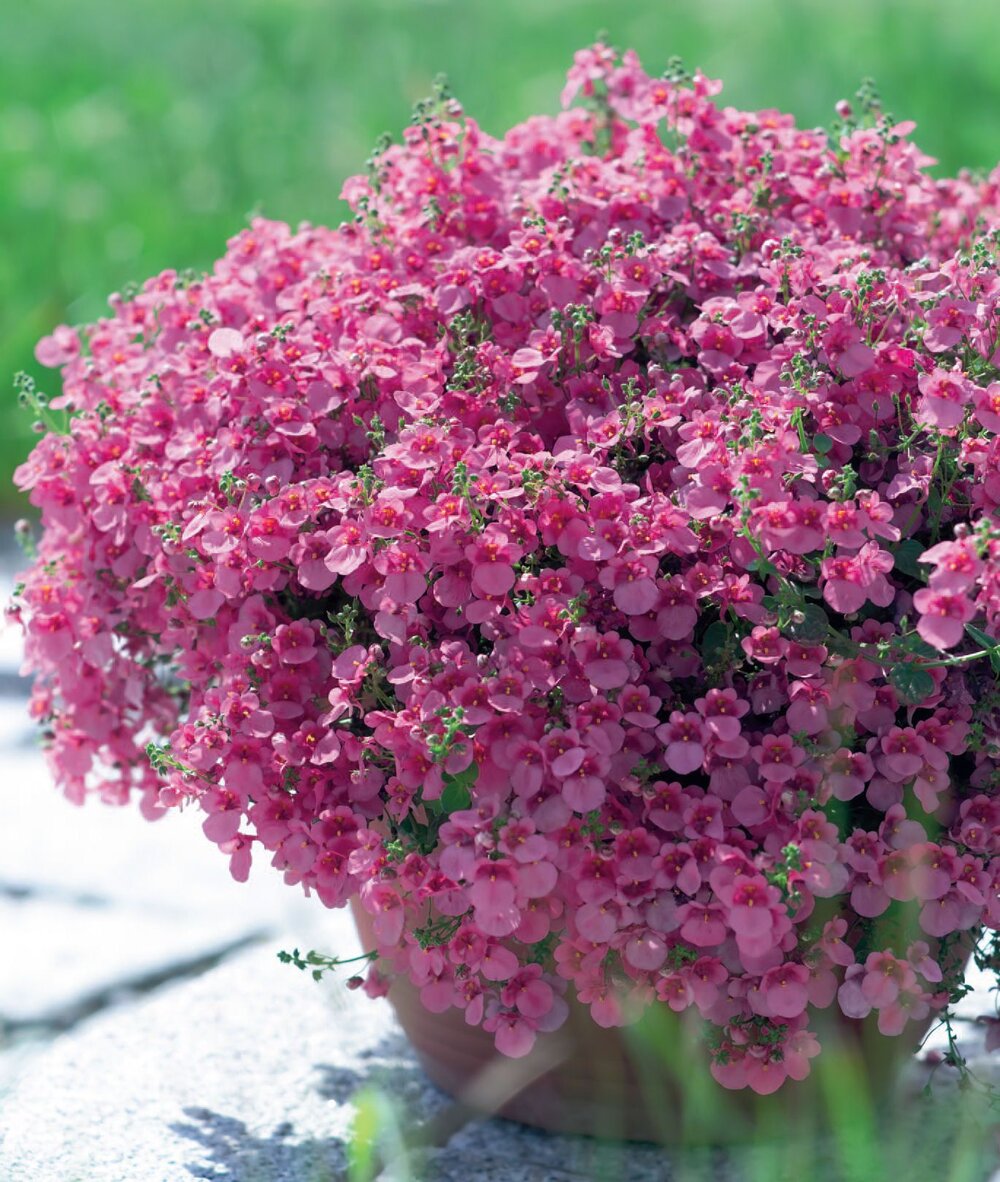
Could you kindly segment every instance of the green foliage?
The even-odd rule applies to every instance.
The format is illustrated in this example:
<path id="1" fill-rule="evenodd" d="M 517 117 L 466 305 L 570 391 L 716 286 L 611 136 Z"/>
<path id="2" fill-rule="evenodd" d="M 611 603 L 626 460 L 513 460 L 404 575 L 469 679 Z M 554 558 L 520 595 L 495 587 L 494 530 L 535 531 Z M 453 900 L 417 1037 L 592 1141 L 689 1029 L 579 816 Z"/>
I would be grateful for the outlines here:
<path id="1" fill-rule="evenodd" d="M 892 667 L 888 678 L 904 704 L 918 705 L 933 693 L 935 686 L 933 677 L 927 670 L 910 663 L 900 663 Z"/>
<path id="2" fill-rule="evenodd" d="M 423 950 L 448 944 L 457 933 L 465 916 L 443 916 L 431 920 L 413 930 L 418 943 Z"/>
<path id="3" fill-rule="evenodd" d="M 325 973 L 333 971 L 345 965 L 361 962 L 369 962 L 375 959 L 377 955 L 374 951 L 348 958 L 338 958 L 312 950 L 303 954 L 296 948 L 290 952 L 282 950 L 276 954 L 281 963 L 291 964 L 303 971 L 310 971 L 314 981 L 320 981 Z"/>
<path id="4" fill-rule="evenodd" d="M 404 1115 L 397 1101 L 384 1090 L 375 1086 L 368 1086 L 352 1099 L 355 1113 L 347 1146 L 347 1182 L 376 1182 L 377 1178 L 391 1177 L 399 1182 L 415 1182 L 416 1176 L 411 1172 Z M 391 1170 L 384 1170 L 386 1162 L 392 1162 Z"/>
<path id="5" fill-rule="evenodd" d="M 918 560 L 925 548 L 923 544 L 915 539 L 905 539 L 894 549 L 894 564 L 896 569 L 918 581 L 925 583 L 929 567 L 920 564 Z"/>
<path id="6" fill-rule="evenodd" d="M 335 198 L 343 177 L 369 169 L 377 184 L 384 140 L 369 152 L 381 132 L 406 126 L 413 103 L 433 90 L 433 77 L 445 70 L 454 92 L 491 134 L 541 109 L 554 110 L 563 75 L 575 52 L 605 24 L 615 45 L 637 47 L 653 71 L 677 75 L 676 57 L 725 80 L 727 104 L 790 109 L 804 127 L 830 123 L 834 101 L 855 92 L 863 75 L 874 75 L 887 106 L 919 124 L 918 142 L 951 173 L 963 165 L 989 169 L 999 154 L 994 113 L 1000 100 L 1000 78 L 982 41 L 996 14 L 990 0 L 970 0 L 949 10 L 945 23 L 934 0 L 845 1 L 837 6 L 758 0 L 748 13 L 743 0 L 671 7 L 668 21 L 658 0 L 641 0 L 614 8 L 599 0 L 491 5 L 479 0 L 343 0 L 334 6 L 315 0 L 222 0 L 210 6 L 190 0 L 154 5 L 120 0 L 34 0 L 5 10 L 0 41 L 0 241 L 0 382 L 20 368 L 43 380 L 31 356 L 35 341 L 60 322 L 79 323 L 103 314 L 106 295 L 169 266 L 184 275 L 208 268 L 251 209 L 291 222 L 337 223 L 347 211 Z M 32 444 L 31 416 L 18 414 L 13 395 L 0 402 L 0 488 L 10 506 L 9 474 Z M 858 114 L 871 107 L 874 90 L 866 86 Z M 719 28 L 738 29 L 738 36 L 719 37 Z"/>
<path id="7" fill-rule="evenodd" d="M 991 667 L 995 673 L 1000 674 L 1000 643 L 978 628 L 970 624 L 966 624 L 966 630 L 972 638 L 988 650 Z"/>
<path id="8" fill-rule="evenodd" d="M 830 622 L 826 611 L 817 604 L 803 604 L 792 616 L 784 630 L 790 638 L 803 644 L 810 645 L 819 644 L 825 640 L 830 630 Z"/>
<path id="9" fill-rule="evenodd" d="M 442 810 L 447 814 L 467 808 L 471 805 L 470 785 L 475 781 L 479 769 L 473 764 L 467 770 L 456 777 L 445 773 L 443 777 L 445 786 L 439 799 Z"/>
<path id="10" fill-rule="evenodd" d="M 145 754 L 152 769 L 158 776 L 166 776 L 173 772 L 179 772 L 185 777 L 194 777 L 205 780 L 207 778 L 175 757 L 168 743 L 160 744 L 150 741 L 145 748 Z M 208 779 L 209 784 L 214 782 Z"/>
<path id="11" fill-rule="evenodd" d="M 802 870 L 802 858 L 801 851 L 797 845 L 790 843 L 781 849 L 781 859 L 776 861 L 774 867 L 766 876 L 768 881 L 779 889 L 790 910 L 794 911 L 801 902 L 801 896 L 796 886 L 791 880 L 794 874 Z"/>

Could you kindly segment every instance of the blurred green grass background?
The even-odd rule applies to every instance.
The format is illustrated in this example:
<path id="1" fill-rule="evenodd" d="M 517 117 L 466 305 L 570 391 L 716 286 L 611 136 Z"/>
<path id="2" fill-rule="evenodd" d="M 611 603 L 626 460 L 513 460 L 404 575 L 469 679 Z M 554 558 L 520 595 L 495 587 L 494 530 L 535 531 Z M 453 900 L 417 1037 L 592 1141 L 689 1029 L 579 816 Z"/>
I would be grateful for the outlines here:
<path id="1" fill-rule="evenodd" d="M 187 0 L 29 0 L 0 6 L 0 510 L 20 507 L 9 475 L 31 446 L 30 416 L 18 409 L 9 378 L 25 368 L 51 393 L 55 375 L 33 363 L 33 343 L 59 322 L 79 323 L 101 315 L 108 293 L 166 267 L 207 269 L 252 210 L 286 221 L 338 222 L 344 214 L 338 196 L 343 177 L 361 170 L 376 135 L 387 130 L 397 138 L 416 100 L 429 92 L 434 76 L 443 71 L 469 112 L 492 134 L 537 111 L 554 111 L 571 54 L 605 29 L 614 45 L 638 48 L 647 68 L 658 73 L 673 54 L 725 81 L 724 102 L 789 110 L 807 127 L 830 123 L 835 100 L 852 96 L 863 76 L 875 77 L 887 110 L 918 122 L 917 140 L 946 173 L 964 166 L 987 171 L 1000 157 L 1000 75 L 995 56 L 1000 10 L 997 0 L 937 0 L 809 2 L 802 0 Z"/>

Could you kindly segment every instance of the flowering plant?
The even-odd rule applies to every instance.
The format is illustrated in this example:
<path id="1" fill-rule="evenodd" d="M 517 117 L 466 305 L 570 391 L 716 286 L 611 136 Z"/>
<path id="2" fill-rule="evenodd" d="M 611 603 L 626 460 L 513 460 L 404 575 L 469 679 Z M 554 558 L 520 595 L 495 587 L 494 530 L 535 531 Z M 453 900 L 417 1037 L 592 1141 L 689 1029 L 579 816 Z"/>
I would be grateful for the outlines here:
<path id="1" fill-rule="evenodd" d="M 419 109 L 400 146 L 384 144 L 344 192 L 357 217 L 337 230 L 253 221 L 205 278 L 165 273 L 112 302 L 112 317 L 78 332 L 62 326 L 37 347 L 40 362 L 63 369 L 63 394 L 51 402 L 24 388 L 50 428 L 16 476 L 42 514 L 41 549 L 14 597 L 53 770 L 68 797 L 123 803 L 135 792 L 147 817 L 193 802 L 239 880 L 257 853 L 328 907 L 359 897 L 377 936 L 364 987 L 381 994 L 395 974 L 409 975 L 430 1011 L 459 1007 L 515 1057 L 563 1020 L 573 994 L 604 1027 L 651 1003 L 695 1011 L 712 1026 L 712 1072 L 723 1085 L 765 1092 L 805 1075 L 818 1048 L 811 1015 L 831 1006 L 892 1036 L 944 1009 L 956 988 L 956 948 L 1000 927 L 1000 643 L 1000 370 L 996 223 L 1000 178 L 932 180 L 924 157 L 867 92 L 832 135 L 716 104 L 720 85 L 674 65 L 659 79 L 601 45 L 577 54 L 559 116 L 532 118 L 499 140 L 486 136 L 443 90 Z"/>

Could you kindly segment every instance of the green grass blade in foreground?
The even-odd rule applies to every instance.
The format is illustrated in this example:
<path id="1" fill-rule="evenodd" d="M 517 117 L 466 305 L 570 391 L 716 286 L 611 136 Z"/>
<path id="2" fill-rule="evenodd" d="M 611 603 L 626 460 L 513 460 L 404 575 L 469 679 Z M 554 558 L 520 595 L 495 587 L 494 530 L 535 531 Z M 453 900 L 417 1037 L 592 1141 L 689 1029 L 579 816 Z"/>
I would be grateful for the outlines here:
<path id="1" fill-rule="evenodd" d="M 411 1169 L 403 1118 L 396 1104 L 388 1094 L 376 1087 L 367 1087 L 353 1099 L 356 1110 L 348 1146 L 348 1182 L 372 1182 L 383 1173 L 387 1166 L 391 1166 L 393 1182 L 416 1182 Z"/>
<path id="2" fill-rule="evenodd" d="M 698 1145 L 714 1139 L 723 1123 L 736 1138 L 749 1135 L 751 1127 L 732 1095 L 720 1087 L 711 1076 L 708 1069 L 708 1048 L 695 1023 L 682 1020 L 665 1006 L 651 1006 L 638 1024 L 623 1028 L 643 1092 L 651 1108 L 664 1112 L 666 1120 L 676 1121 L 677 1136 L 669 1138 L 680 1144 Z M 720 1109 L 724 1110 L 726 1116 L 720 1121 Z"/>
<path id="3" fill-rule="evenodd" d="M 875 1102 L 864 1067 L 857 1055 L 842 1047 L 826 1047 L 813 1063 L 813 1070 L 817 1073 L 840 1169 L 845 1182 L 868 1182 L 875 1178 L 887 1177 L 877 1126 Z"/>

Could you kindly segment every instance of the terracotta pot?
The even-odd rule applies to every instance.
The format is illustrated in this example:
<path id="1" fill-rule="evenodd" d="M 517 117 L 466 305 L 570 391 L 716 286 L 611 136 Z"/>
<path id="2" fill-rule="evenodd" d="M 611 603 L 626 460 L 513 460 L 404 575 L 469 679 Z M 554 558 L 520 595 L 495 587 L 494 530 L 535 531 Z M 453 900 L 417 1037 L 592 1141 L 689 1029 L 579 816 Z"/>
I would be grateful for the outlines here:
<path id="1" fill-rule="evenodd" d="M 417 989 L 406 979 L 397 979 L 388 997 L 430 1080 L 468 1109 L 556 1131 L 671 1143 L 724 1143 L 773 1130 L 778 1137 L 791 1126 L 824 1125 L 831 1105 L 847 1097 L 870 1108 L 891 1102 L 903 1066 L 911 1058 L 932 1022 L 910 1023 L 902 1036 L 887 1038 L 878 1032 L 874 1015 L 863 1021 L 848 1020 L 832 1009 L 820 1012 L 813 1024 L 823 1048 L 807 1081 L 790 1081 L 770 1097 L 724 1089 L 709 1075 L 705 1023 L 691 1010 L 679 1016 L 664 1005 L 651 1006 L 633 1026 L 605 1030 L 594 1023 L 587 1008 L 574 1002 L 565 1026 L 554 1034 L 541 1036 L 529 1056 L 514 1061 L 496 1053 L 492 1035 L 466 1024 L 458 1008 L 437 1015 L 424 1009 Z M 375 947 L 370 919 L 355 900 L 352 905 L 364 948 Z"/>

